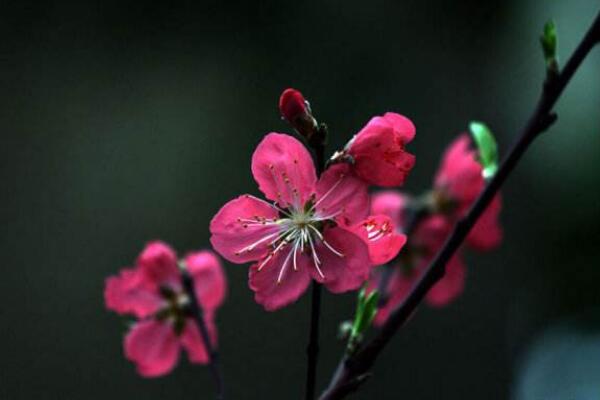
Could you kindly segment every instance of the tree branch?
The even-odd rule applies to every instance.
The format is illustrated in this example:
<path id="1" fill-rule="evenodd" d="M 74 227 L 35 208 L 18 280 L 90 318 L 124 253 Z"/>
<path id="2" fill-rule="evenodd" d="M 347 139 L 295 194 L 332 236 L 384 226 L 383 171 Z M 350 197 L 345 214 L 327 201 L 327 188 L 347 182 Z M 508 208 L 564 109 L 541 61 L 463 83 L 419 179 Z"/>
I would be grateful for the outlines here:
<path id="1" fill-rule="evenodd" d="M 306 349 L 307 357 L 307 370 L 305 392 L 305 400 L 314 400 L 316 393 L 316 376 L 319 348 L 319 328 L 322 285 L 315 281 L 312 283 L 311 298 L 311 316 L 309 332 L 309 342 Z M 327 134 L 327 129 L 325 125 L 321 124 L 314 138 L 309 144 L 314 150 L 316 159 L 317 173 L 319 177 L 325 168 L 325 142 Z"/>
<path id="2" fill-rule="evenodd" d="M 353 355 L 342 359 L 328 387 L 321 396 L 320 400 L 329 400 L 342 399 L 355 390 L 363 383 L 378 356 L 394 335 L 399 330 L 421 302 L 431 287 L 444 276 L 446 264 L 464 240 L 468 234 L 535 138 L 549 127 L 556 119 L 556 115 L 551 110 L 570 80 L 592 48 L 600 41 L 600 12 L 588 31 L 570 58 L 560 74 L 549 74 L 543 87 L 542 93 L 532 114 L 494 176 L 472 206 L 467 215 L 458 222 L 442 248 L 410 293 L 406 300 L 394 310 L 386 322 L 373 338 L 361 349 Z"/>
<path id="3" fill-rule="evenodd" d="M 218 400 L 224 400 L 224 387 L 223 380 L 220 369 L 218 353 L 212 344 L 209 335 L 205 322 L 203 312 L 199 304 L 194 288 L 193 281 L 187 270 L 183 269 L 182 272 L 182 283 L 185 291 L 190 300 L 190 312 L 199 329 L 202 341 L 209 356 L 209 368 L 215 384 L 216 398 Z"/>

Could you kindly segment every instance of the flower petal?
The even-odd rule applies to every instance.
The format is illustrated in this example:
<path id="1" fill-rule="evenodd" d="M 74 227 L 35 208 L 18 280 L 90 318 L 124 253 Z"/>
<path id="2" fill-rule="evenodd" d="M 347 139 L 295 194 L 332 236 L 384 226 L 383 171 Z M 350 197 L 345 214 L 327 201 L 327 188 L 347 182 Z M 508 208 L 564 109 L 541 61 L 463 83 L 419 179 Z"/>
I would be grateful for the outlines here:
<path id="1" fill-rule="evenodd" d="M 275 201 L 282 207 L 293 205 L 302 206 L 309 198 L 313 192 L 316 181 L 316 174 L 314 165 L 310 154 L 303 144 L 289 135 L 274 133 L 269 133 L 261 142 L 256 149 L 252 158 L 252 173 L 261 190 L 268 199 Z"/>
<path id="2" fill-rule="evenodd" d="M 411 142 L 414 138 L 416 131 L 415 127 L 411 120 L 404 116 L 400 114 L 392 112 L 386 112 L 383 117 L 392 125 L 394 131 L 398 137 L 400 137 L 404 144 Z"/>
<path id="3" fill-rule="evenodd" d="M 157 292 L 152 290 L 146 285 L 143 277 L 139 270 L 135 269 L 122 269 L 118 276 L 111 276 L 106 279 L 104 295 L 106 307 L 120 314 L 132 314 L 139 318 L 143 318 L 155 313 L 163 303 Z"/>
<path id="4" fill-rule="evenodd" d="M 477 250 L 482 251 L 490 250 L 498 246 L 502 239 L 502 228 L 499 221 L 499 216 L 501 209 L 501 199 L 499 194 L 492 201 L 483 213 L 477 223 L 474 225 L 466 239 L 469 246 Z"/>
<path id="5" fill-rule="evenodd" d="M 193 319 L 188 318 L 186 325 L 180 337 L 180 341 L 182 346 L 186 351 L 190 362 L 200 364 L 207 364 L 209 361 L 209 354 L 204 344 L 198 327 Z M 216 328 L 212 319 L 212 316 L 205 314 L 205 321 L 211 342 L 213 346 L 216 344 Z"/>
<path id="6" fill-rule="evenodd" d="M 428 304 L 432 306 L 439 307 L 444 306 L 448 304 L 461 294 L 464 290 L 466 270 L 459 253 L 451 258 L 446 266 L 446 272 L 443 278 L 432 287 L 428 293 L 426 299 Z"/>
<path id="7" fill-rule="evenodd" d="M 414 126 L 407 118 L 395 113 L 386 113 L 383 117 L 373 117 L 367 124 L 349 143 L 347 150 L 354 160 L 354 169 L 359 177 L 369 183 L 389 187 L 402 185 L 408 174 L 415 164 L 415 156 L 405 151 L 405 145 L 414 137 L 415 131 Z"/>
<path id="8" fill-rule="evenodd" d="M 138 373 L 145 377 L 155 377 L 167 374 L 173 369 L 177 362 L 179 355 L 179 344 L 175 333 L 171 325 L 165 322 L 154 320 L 145 320 L 135 324 L 126 336 L 124 342 L 124 349 L 126 358 L 136 364 Z"/>
<path id="9" fill-rule="evenodd" d="M 374 324 L 377 326 L 381 326 L 388 318 L 390 314 L 397 306 L 403 302 L 408 295 L 418 276 L 415 270 L 409 273 L 408 273 L 397 267 L 394 267 L 387 289 L 388 296 L 387 300 L 383 306 L 379 308 L 374 320 Z M 379 287 L 379 281 L 381 278 L 381 270 L 377 268 L 377 272 L 374 274 L 369 283 L 369 291 Z"/>
<path id="10" fill-rule="evenodd" d="M 316 251 L 321 262 L 320 269 L 324 276 L 319 274 L 315 267 L 311 268 L 310 272 L 314 279 L 323 284 L 333 293 L 339 293 L 357 289 L 368 279 L 372 266 L 367 245 L 356 235 L 340 227 L 327 228 L 323 235 L 325 240 L 338 254 L 335 253 L 321 241 L 316 247 Z"/>
<path id="11" fill-rule="evenodd" d="M 391 218 L 397 228 L 402 229 L 405 223 L 405 211 L 410 198 L 401 192 L 388 190 L 375 193 L 371 197 L 371 214 L 376 215 L 386 215 Z"/>
<path id="12" fill-rule="evenodd" d="M 476 155 L 476 151 L 471 148 L 471 138 L 466 134 L 462 134 L 455 139 L 448 147 L 444 154 L 441 164 L 436 175 L 435 184 L 436 188 L 446 190 L 449 197 L 454 201 L 458 202 L 460 211 L 464 212 L 471 204 L 485 186 L 485 181 L 482 175 L 482 166 L 477 162 Z"/>
<path id="13" fill-rule="evenodd" d="M 147 281 L 152 284 L 157 285 L 171 285 L 179 288 L 180 282 L 179 283 L 180 276 L 177 261 L 177 256 L 173 249 L 165 243 L 160 241 L 154 241 L 147 244 L 137 260 L 137 266 L 141 271 Z"/>
<path id="14" fill-rule="evenodd" d="M 296 270 L 294 270 L 293 261 L 293 254 L 290 255 L 289 245 L 288 248 L 275 254 L 269 261 L 267 261 L 259 271 L 260 263 L 252 265 L 249 271 L 249 286 L 255 293 L 255 301 L 260 304 L 268 311 L 274 311 L 294 302 L 305 292 L 311 280 L 309 271 L 310 263 L 308 256 L 302 252 L 297 254 Z M 281 272 L 285 263 L 285 269 Z"/>
<path id="15" fill-rule="evenodd" d="M 366 218 L 363 222 L 347 229 L 357 235 L 367 244 L 372 265 L 382 265 L 392 260 L 400 251 L 406 242 L 406 235 L 398 233 L 390 217 L 383 215 L 374 215 Z"/>
<path id="16" fill-rule="evenodd" d="M 201 251 L 188 254 L 185 259 L 187 269 L 193 279 L 197 298 L 198 298 L 203 308 L 213 310 L 220 306 L 226 294 L 227 289 L 227 285 L 224 273 L 219 260 L 213 252 L 209 251 Z"/>
<path id="17" fill-rule="evenodd" d="M 351 173 L 351 167 L 346 164 L 335 164 L 326 170 L 319 179 L 316 189 L 316 203 L 315 207 L 318 215 L 322 217 L 329 216 L 335 216 L 335 219 L 346 225 L 353 225 L 364 219 L 368 214 L 369 202 L 369 198 L 366 184 Z"/>
<path id="18" fill-rule="evenodd" d="M 279 216 L 273 205 L 249 195 L 242 195 L 224 205 L 210 222 L 210 231 L 212 235 L 210 239 L 212 245 L 216 251 L 229 261 L 236 263 L 242 263 L 257 260 L 263 257 L 270 249 L 268 245 L 271 241 L 267 236 L 271 235 L 275 239 L 280 228 L 271 222 Z M 261 221 L 265 221 L 264 225 Z"/>

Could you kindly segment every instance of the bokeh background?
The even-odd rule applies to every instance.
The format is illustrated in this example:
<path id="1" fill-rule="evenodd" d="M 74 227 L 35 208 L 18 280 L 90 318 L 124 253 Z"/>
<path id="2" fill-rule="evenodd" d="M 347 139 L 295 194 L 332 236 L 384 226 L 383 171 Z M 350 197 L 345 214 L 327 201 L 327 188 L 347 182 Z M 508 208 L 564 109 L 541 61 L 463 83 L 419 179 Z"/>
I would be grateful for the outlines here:
<path id="1" fill-rule="evenodd" d="M 276 104 L 281 90 L 289 86 L 300 88 L 311 101 L 316 116 L 331 126 L 331 151 L 342 144 L 373 115 L 396 110 L 414 119 L 418 135 L 410 147 L 418 162 L 405 189 L 419 193 L 429 186 L 444 147 L 475 118 L 488 122 L 497 135 L 501 150 L 506 150 L 537 99 L 544 73 L 537 37 L 545 21 L 553 16 L 559 27 L 561 60 L 566 59 L 600 8 L 600 0 L 556 2 L 526 0 L 497 2 L 373 1 L 244 2 L 198 1 L 181 4 L 116 1 L 57 3 L 2 2 L 0 9 L 0 181 L 3 189 L 0 201 L 0 399 L 210 399 L 212 388 L 207 369 L 183 364 L 165 379 L 140 379 L 122 355 L 121 340 L 125 327 L 121 319 L 105 310 L 102 296 L 105 277 L 132 263 L 146 241 L 161 237 L 182 251 L 208 246 L 208 223 L 220 206 L 237 194 L 257 191 L 249 169 L 251 153 L 265 132 L 290 130 L 279 118 Z M 589 56 L 558 105 L 559 122 L 534 145 L 503 190 L 505 239 L 499 250 L 487 255 L 468 254 L 469 275 L 466 291 L 456 302 L 441 310 L 422 308 L 379 360 L 372 379 L 356 399 L 600 399 L 600 179 L 600 48 Z M 303 390 L 309 305 L 307 297 L 280 312 L 267 313 L 254 303 L 247 285 L 247 266 L 225 265 L 230 284 L 229 298 L 218 315 L 221 351 L 229 399 L 300 399 Z M 319 386 L 326 384 L 343 346 L 335 337 L 338 323 L 352 314 L 355 297 L 325 294 Z"/>

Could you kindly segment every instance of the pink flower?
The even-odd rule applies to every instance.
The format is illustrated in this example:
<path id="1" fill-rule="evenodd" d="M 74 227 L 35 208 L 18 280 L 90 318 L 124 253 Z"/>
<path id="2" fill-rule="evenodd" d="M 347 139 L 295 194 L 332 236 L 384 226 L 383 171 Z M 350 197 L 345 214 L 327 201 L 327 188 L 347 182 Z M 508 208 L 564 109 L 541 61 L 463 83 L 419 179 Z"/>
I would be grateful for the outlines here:
<path id="1" fill-rule="evenodd" d="M 445 153 L 435 180 L 435 186 L 437 201 L 441 209 L 447 213 L 455 220 L 465 215 L 485 186 L 485 181 L 482 175 L 482 168 L 476 158 L 476 150 L 471 148 L 471 138 L 466 134 L 462 134 L 449 146 Z M 472 247 L 479 250 L 488 250 L 498 246 L 502 238 L 502 231 L 498 220 L 501 207 L 501 198 L 498 194 L 493 200 L 467 237 L 467 243 Z"/>
<path id="2" fill-rule="evenodd" d="M 378 244 L 376 240 L 370 240 L 364 224 L 357 228 L 367 216 L 369 200 L 366 185 L 352 174 L 348 165 L 340 163 L 329 168 L 317 179 L 314 165 L 309 153 L 301 143 L 288 135 L 271 133 L 259 144 L 252 158 L 252 173 L 262 192 L 271 203 L 250 195 L 243 195 L 225 204 L 212 220 L 210 226 L 212 246 L 226 259 L 235 263 L 255 262 L 249 269 L 249 286 L 255 293 L 255 300 L 267 310 L 275 310 L 294 302 L 304 293 L 312 279 L 324 284 L 331 292 L 338 293 L 357 289 L 368 277 L 373 263 L 369 249 Z M 373 258 L 384 258 L 375 248 L 372 252 Z M 398 250 L 401 241 L 392 241 Z M 382 237 L 387 240 L 389 233 L 382 233 Z"/>
<path id="3" fill-rule="evenodd" d="M 177 363 L 181 349 L 186 350 L 190 362 L 204 364 L 209 361 L 209 356 L 201 338 L 199 330 L 190 315 L 188 305 L 190 300 L 183 289 L 176 254 L 169 246 L 161 242 L 157 241 L 149 243 L 140 255 L 134 267 L 121 270 L 119 275 L 107 278 L 104 295 L 107 308 L 120 314 L 131 314 L 138 318 L 126 336 L 124 342 L 125 356 L 136 364 L 138 373 L 145 377 L 154 377 L 166 374 L 172 370 Z M 193 280 L 197 297 L 204 312 L 205 321 L 212 341 L 216 343 L 217 333 L 213 319 L 216 309 L 221 305 L 226 293 L 226 281 L 219 261 L 215 255 L 208 251 L 198 251 L 185 256 L 184 264 Z"/>
<path id="4" fill-rule="evenodd" d="M 390 312 L 397 306 L 403 302 L 418 279 L 425 271 L 451 232 L 452 224 L 444 215 L 435 214 L 426 217 L 421 220 L 412 234 L 403 258 L 397 265 L 393 265 L 392 275 L 385 290 L 388 298 L 384 306 L 379 309 L 374 322 L 380 326 L 388 317 Z M 425 300 L 430 306 L 441 307 L 453 301 L 464 290 L 465 274 L 466 270 L 459 251 L 450 260 L 446 268 L 446 274 L 428 293 Z M 391 218 L 402 229 L 406 223 L 406 214 L 410 199 L 401 193 L 393 191 L 386 191 L 373 195 L 371 211 L 375 213 L 384 214 Z M 369 283 L 369 289 L 379 288 L 381 277 L 381 271 L 376 271 L 372 276 Z"/>
<path id="5" fill-rule="evenodd" d="M 352 157 L 354 169 L 357 175 L 367 183 L 387 187 L 399 186 L 403 184 L 408 174 L 415 164 L 415 156 L 405 151 L 405 145 L 414 139 L 415 129 L 413 124 L 408 118 L 396 113 L 389 112 L 381 116 L 373 117 L 362 130 L 346 145 L 345 152 Z"/>

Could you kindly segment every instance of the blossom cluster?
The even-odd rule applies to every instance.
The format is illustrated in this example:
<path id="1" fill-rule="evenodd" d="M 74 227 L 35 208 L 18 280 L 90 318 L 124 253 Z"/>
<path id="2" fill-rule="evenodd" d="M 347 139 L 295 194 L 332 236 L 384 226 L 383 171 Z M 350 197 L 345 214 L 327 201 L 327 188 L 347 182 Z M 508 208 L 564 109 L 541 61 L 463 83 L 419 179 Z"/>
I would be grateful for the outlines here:
<path id="1" fill-rule="evenodd" d="M 379 309 L 374 323 L 381 324 L 386 320 L 390 312 L 405 299 L 415 282 L 424 272 L 444 243 L 457 221 L 465 215 L 486 184 L 482 172 L 482 167 L 477 160 L 477 152 L 472 147 L 471 138 L 466 134 L 462 134 L 450 144 L 444 155 L 433 185 L 432 191 L 423 198 L 415 199 L 400 191 L 384 191 L 372 195 L 371 212 L 389 216 L 401 232 L 412 228 L 408 244 L 403 250 L 403 254 L 391 266 L 392 270 L 385 283 L 382 271 L 376 271 L 371 277 L 369 284 L 370 289 L 381 289 L 386 295 L 386 302 Z M 461 249 L 447 263 L 445 276 L 427 293 L 426 302 L 432 306 L 444 306 L 456 298 L 464 289 L 466 272 Z M 497 195 L 468 235 L 465 246 L 481 251 L 491 250 L 500 244 L 502 232 L 498 219 L 501 207 L 501 197 Z"/>
<path id="2" fill-rule="evenodd" d="M 249 270 L 249 285 L 255 294 L 255 300 L 267 310 L 276 310 L 297 300 L 306 290 L 312 280 L 322 284 L 334 294 L 358 289 L 371 275 L 373 267 L 386 263 L 396 256 L 406 241 L 406 236 L 397 230 L 391 217 L 384 214 L 370 214 L 369 185 L 390 186 L 401 185 L 414 164 L 414 157 L 404 148 L 415 136 L 415 128 L 410 120 L 397 113 L 387 113 L 370 120 L 335 158 L 341 162 L 332 162 L 319 176 L 309 150 L 301 141 L 287 134 L 269 133 L 258 145 L 252 157 L 251 171 L 264 199 L 248 194 L 241 195 L 224 205 L 210 223 L 211 241 L 214 249 L 230 262 L 237 263 L 253 262 Z M 317 126 L 308 106 L 299 92 L 290 89 L 282 95 L 280 106 L 283 115 L 304 137 L 311 138 Z"/>
<path id="3" fill-rule="evenodd" d="M 404 183 L 415 164 L 415 157 L 405 148 L 415 137 L 415 125 L 406 117 L 393 111 L 374 117 L 324 163 L 325 126 L 319 124 L 301 93 L 289 88 L 280 97 L 280 113 L 298 135 L 270 132 L 258 144 L 251 158 L 251 172 L 262 195 L 243 194 L 227 202 L 210 221 L 210 241 L 215 251 L 230 262 L 238 264 L 250 263 L 248 281 L 256 302 L 269 311 L 277 310 L 298 300 L 313 281 L 321 284 L 334 294 L 360 289 L 380 290 L 381 299 L 375 320 L 376 325 L 383 323 L 393 308 L 402 302 L 444 243 L 456 222 L 465 215 L 485 185 L 482 167 L 468 135 L 460 135 L 446 151 L 430 192 L 425 196 L 415 198 L 398 190 Z M 216 346 L 217 334 L 214 317 L 226 294 L 226 281 L 218 256 L 207 250 L 192 252 L 179 261 L 173 249 L 161 241 L 148 243 L 134 265 L 105 280 L 105 304 L 109 310 L 136 318 L 124 339 L 125 357 L 135 363 L 139 374 L 148 377 L 162 376 L 173 369 L 183 348 L 192 363 L 206 364 L 211 361 L 211 350 Z M 426 299 L 433 307 L 447 304 L 463 291 L 465 274 L 461 248 L 449 261 L 445 275 L 429 292 Z M 502 233 L 498 220 L 501 203 L 498 195 L 469 234 L 465 246 L 487 251 L 500 243 Z M 374 186 L 386 189 L 372 193 Z"/>

